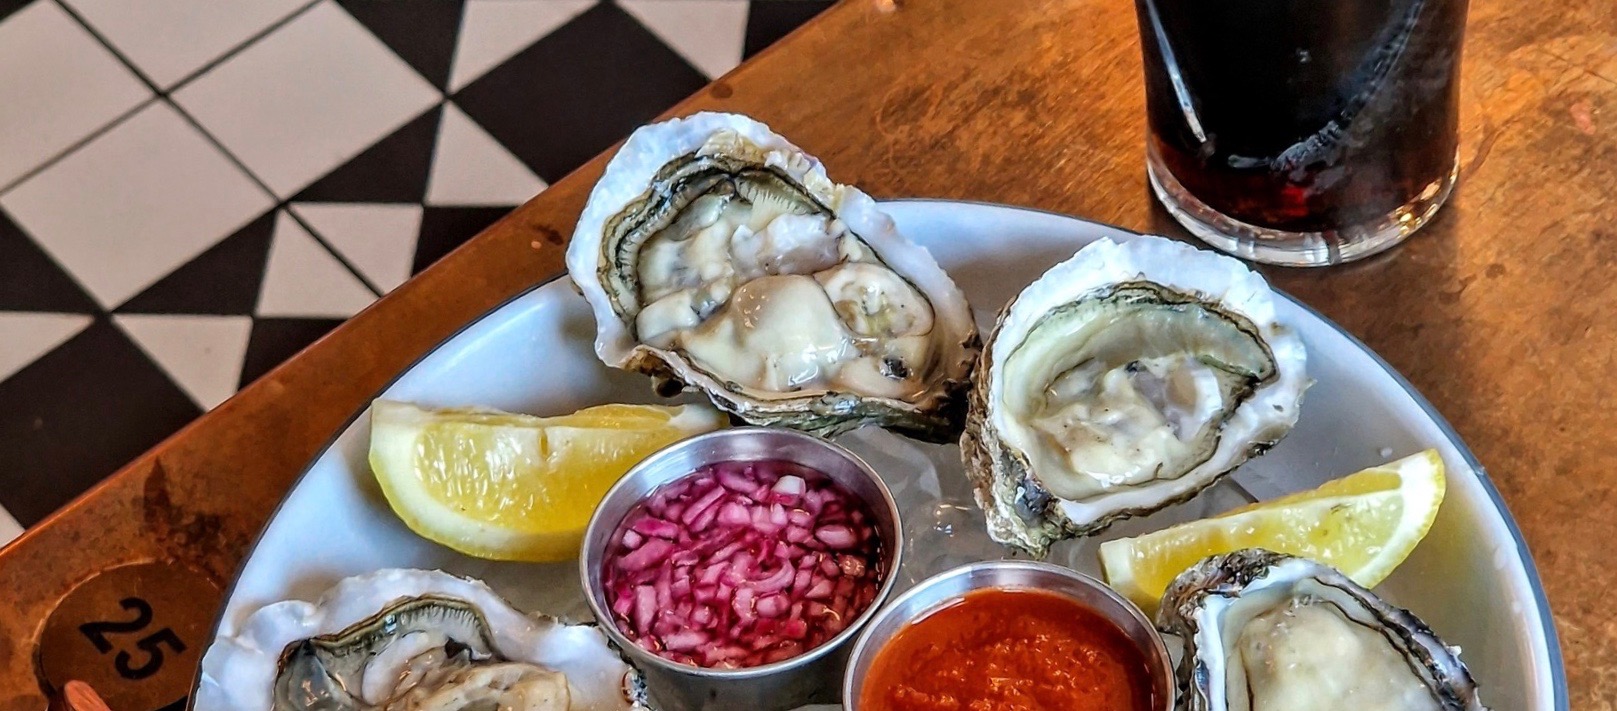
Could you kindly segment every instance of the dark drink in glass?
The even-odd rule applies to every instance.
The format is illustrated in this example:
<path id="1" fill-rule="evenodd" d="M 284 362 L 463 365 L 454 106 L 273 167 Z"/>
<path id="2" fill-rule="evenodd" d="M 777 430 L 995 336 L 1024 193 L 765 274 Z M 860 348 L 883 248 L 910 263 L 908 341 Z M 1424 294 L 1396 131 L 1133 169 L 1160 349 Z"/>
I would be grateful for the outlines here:
<path id="1" fill-rule="evenodd" d="M 1458 118 L 1458 72 L 1467 0 L 1136 0 L 1142 37 L 1149 118 L 1148 164 L 1153 190 L 1178 221 L 1204 241 L 1242 257 L 1279 264 L 1320 265 L 1360 258 L 1394 245 L 1423 225 L 1445 201 L 1455 180 Z"/>

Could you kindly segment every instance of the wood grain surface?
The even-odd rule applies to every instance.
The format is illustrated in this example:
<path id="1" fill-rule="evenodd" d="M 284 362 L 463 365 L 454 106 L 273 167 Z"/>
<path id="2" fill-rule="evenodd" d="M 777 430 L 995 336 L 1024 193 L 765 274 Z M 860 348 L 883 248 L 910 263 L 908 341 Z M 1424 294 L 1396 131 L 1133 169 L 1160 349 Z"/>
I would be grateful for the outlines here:
<path id="1" fill-rule="evenodd" d="M 1617 361 L 1617 14 L 1610 0 L 1571 0 L 1545 5 L 1473 0 L 1465 51 L 1461 184 L 1437 219 L 1402 247 L 1366 262 L 1319 271 L 1265 270 L 1276 284 L 1324 313 L 1387 358 L 1450 419 L 1487 468 L 1523 529 L 1542 573 L 1560 630 L 1574 710 L 1617 709 L 1617 619 L 1605 605 L 1617 577 Z M 1142 84 L 1132 3 L 1122 0 L 847 0 L 670 112 L 713 109 L 751 113 L 821 158 L 839 181 L 856 183 L 877 197 L 932 196 L 1028 205 L 1143 230 L 1182 234 L 1150 196 L 1144 175 Z M 598 158 L 255 384 L 153 450 L 0 553 L 0 709 L 44 709 L 47 701 L 31 660 L 44 618 L 77 581 L 113 564 L 152 559 L 183 561 L 227 582 L 276 503 L 315 453 L 384 383 L 465 322 L 561 268 L 561 247 L 603 162 Z M 194 598 L 173 603 L 215 609 L 218 593 L 202 585 Z"/>

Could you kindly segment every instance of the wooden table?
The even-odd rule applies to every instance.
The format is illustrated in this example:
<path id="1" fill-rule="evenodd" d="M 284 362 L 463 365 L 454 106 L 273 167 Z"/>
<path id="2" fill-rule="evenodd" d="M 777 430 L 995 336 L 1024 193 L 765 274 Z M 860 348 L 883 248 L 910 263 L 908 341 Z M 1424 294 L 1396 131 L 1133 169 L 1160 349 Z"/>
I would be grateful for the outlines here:
<path id="1" fill-rule="evenodd" d="M 1617 19 L 1610 0 L 1570 0 L 1542 7 L 1497 0 L 1473 0 L 1465 58 L 1461 187 L 1437 219 L 1403 247 L 1367 262 L 1319 271 L 1266 270 L 1277 285 L 1325 313 L 1387 358 L 1452 421 L 1502 490 L 1537 559 L 1559 627 L 1574 709 L 1617 709 L 1617 628 L 1607 594 L 1617 579 L 1617 377 Z M 754 114 L 823 159 L 838 180 L 858 184 L 874 195 L 964 198 L 1038 207 L 1143 230 L 1182 234 L 1151 197 L 1144 177 L 1141 71 L 1132 4 L 1121 0 L 846 0 L 797 33 L 678 106 L 671 114 L 713 109 Z M 181 431 L 0 553 L 0 709 L 41 709 L 46 703 L 33 659 L 45 618 L 77 582 L 115 563 L 149 560 L 186 563 L 220 584 L 229 580 L 278 500 L 327 439 L 390 378 L 461 325 L 561 268 L 562 245 L 603 162 L 598 158 L 255 384 Z M 152 603 L 210 618 L 221 594 L 199 583 Z"/>

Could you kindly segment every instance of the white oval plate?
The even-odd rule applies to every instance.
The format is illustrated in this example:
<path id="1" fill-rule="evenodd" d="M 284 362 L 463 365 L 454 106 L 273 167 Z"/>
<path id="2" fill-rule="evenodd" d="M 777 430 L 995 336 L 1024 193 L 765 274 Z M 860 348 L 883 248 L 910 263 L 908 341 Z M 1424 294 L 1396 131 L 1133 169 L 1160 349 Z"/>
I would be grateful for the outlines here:
<path id="1" fill-rule="evenodd" d="M 1449 643 L 1460 647 L 1491 708 L 1548 711 L 1567 709 L 1564 674 L 1552 619 L 1525 544 L 1494 486 L 1454 431 L 1407 382 L 1361 343 L 1312 310 L 1286 297 L 1279 305 L 1280 319 L 1298 331 L 1308 347 L 1310 375 L 1315 378 L 1297 427 L 1278 447 L 1239 470 L 1236 480 L 1178 507 L 1114 527 L 1102 539 L 1146 531 L 1223 510 L 1247 493 L 1267 499 L 1433 446 L 1449 466 L 1448 493 L 1430 535 L 1379 591 L 1424 619 Z M 259 606 L 284 599 L 312 599 L 342 577 L 389 567 L 437 568 L 484 579 L 522 608 L 582 619 L 589 615 L 580 598 L 575 564 L 535 565 L 472 560 L 417 537 L 402 525 L 384 502 L 366 463 L 370 418 L 366 409 L 319 455 L 280 506 L 236 579 L 216 632 L 229 636 Z M 537 414 L 558 414 L 596 403 L 654 401 L 645 377 L 606 369 L 592 354 L 594 327 L 586 304 L 563 278 L 528 291 L 479 319 L 432 351 L 385 390 L 381 396 L 436 406 L 478 405 Z M 1030 281 L 1083 245 L 1100 237 L 1130 238 L 1127 231 L 1060 215 L 996 205 L 909 199 L 885 204 L 905 235 L 927 247 L 976 305 L 979 324 L 991 324 L 996 311 Z M 998 556 L 1000 551 L 972 538 L 982 522 L 965 493 L 956 446 L 922 445 L 868 429 L 843 438 L 910 498 L 905 511 L 907 529 L 939 536 L 925 560 L 906 560 L 904 574 L 909 582 L 968 558 Z M 1093 540 L 1057 552 L 1070 564 L 1094 573 Z M 974 532 L 942 541 L 937 522 Z"/>

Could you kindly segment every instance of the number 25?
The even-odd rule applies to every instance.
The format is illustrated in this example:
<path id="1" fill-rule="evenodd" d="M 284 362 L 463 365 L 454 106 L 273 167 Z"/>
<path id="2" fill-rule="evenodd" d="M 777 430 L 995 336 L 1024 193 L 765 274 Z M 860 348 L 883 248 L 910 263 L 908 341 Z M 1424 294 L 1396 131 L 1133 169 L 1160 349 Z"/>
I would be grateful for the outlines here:
<path id="1" fill-rule="evenodd" d="M 138 666 L 132 666 L 133 654 L 120 649 L 114 659 L 115 670 L 125 679 L 140 680 L 152 676 L 161 669 L 164 659 L 164 647 L 175 653 L 185 652 L 186 646 L 171 629 L 166 627 L 140 638 L 135 644 L 136 648 L 144 653 L 146 659 Z M 103 655 L 114 650 L 114 644 L 107 639 L 108 633 L 127 634 L 142 631 L 152 622 L 153 612 L 150 604 L 140 597 L 126 597 L 119 602 L 124 611 L 135 612 L 135 619 L 119 622 L 109 621 L 93 622 L 80 625 L 79 629 Z"/>

